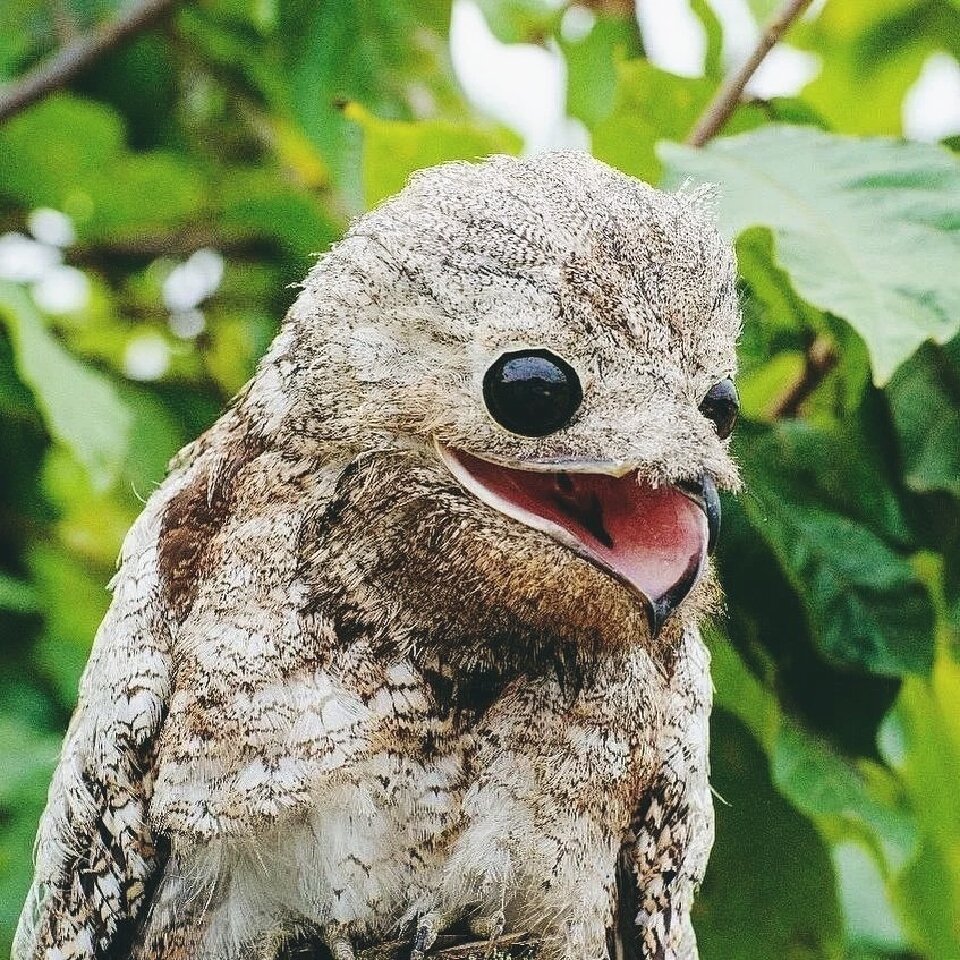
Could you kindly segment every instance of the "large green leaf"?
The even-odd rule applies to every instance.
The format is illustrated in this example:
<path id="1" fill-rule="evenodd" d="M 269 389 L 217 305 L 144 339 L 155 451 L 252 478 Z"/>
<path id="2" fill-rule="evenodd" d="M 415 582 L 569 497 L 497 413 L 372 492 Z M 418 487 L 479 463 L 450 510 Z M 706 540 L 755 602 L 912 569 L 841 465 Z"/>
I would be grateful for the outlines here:
<path id="1" fill-rule="evenodd" d="M 601 10 L 596 13 L 594 22 L 586 36 L 568 37 L 561 35 L 559 43 L 567 64 L 567 113 L 592 127 L 610 115 L 615 108 L 619 78 L 619 63 L 639 57 L 642 47 L 635 15 L 618 15 L 616 9 L 608 12 Z"/>
<path id="2" fill-rule="evenodd" d="M 899 369 L 890 382 L 886 391 L 899 436 L 904 461 L 905 481 L 912 489 L 924 493 L 941 489 L 960 497 L 960 339 L 956 339 L 942 349 L 928 344 Z"/>
<path id="3" fill-rule="evenodd" d="M 857 496 L 856 471 L 844 472 L 856 465 L 859 454 L 832 446 L 830 436 L 803 424 L 782 424 L 762 432 L 743 428 L 738 445 L 750 493 L 741 502 L 755 530 L 772 548 L 801 598 L 816 638 L 824 651 L 841 663 L 858 664 L 882 675 L 929 671 L 933 647 L 933 612 L 928 595 L 905 554 L 876 533 L 858 515 L 862 509 L 857 501 L 848 502 Z M 810 461 L 836 474 L 818 489 L 816 473 L 810 470 Z M 874 508 L 886 522 L 898 523 L 881 501 Z"/>
<path id="4" fill-rule="evenodd" d="M 130 412 L 119 398 L 113 385 L 99 373 L 76 359 L 50 334 L 26 293 L 12 284 L 0 281 L 0 313 L 12 341 L 19 376 L 32 390 L 49 432 L 68 447 L 80 463 L 84 465 L 94 483 L 100 487 L 109 485 L 116 476 L 126 454 L 131 421 Z"/>
<path id="5" fill-rule="evenodd" d="M 727 640 L 715 629 L 710 634 L 716 705 L 740 718 L 767 753 L 773 782 L 780 794 L 813 823 L 831 849 L 848 937 L 853 942 L 897 950 L 904 946 L 904 936 L 891 901 L 890 887 L 919 854 L 916 824 L 899 782 L 888 770 L 872 760 L 851 760 L 804 730 L 798 723 L 785 717 L 771 689 L 748 671 Z"/>
<path id="6" fill-rule="evenodd" d="M 960 667 L 941 646 L 930 678 L 908 678 L 897 705 L 885 726 L 882 739 L 885 757 L 901 774 L 915 809 L 920 831 L 920 853 L 896 889 L 905 920 L 929 956 L 942 960 L 960 960 L 960 794 L 956 788 L 960 780 L 960 715 L 956 709 L 960 699 Z"/>
<path id="7" fill-rule="evenodd" d="M 562 5 L 550 0 L 478 0 L 477 4 L 482 12 L 491 31 L 502 43 L 539 43 L 556 30 L 562 15 Z"/>
<path id="8" fill-rule="evenodd" d="M 62 207 L 69 198 L 67 192 L 95 176 L 122 151 L 123 125 L 119 117 L 107 107 L 65 95 L 50 98 L 24 114 L 15 117 L 0 129 L 0 192 L 7 198 L 33 205 L 43 204 Z"/>
<path id="9" fill-rule="evenodd" d="M 829 856 L 825 845 L 809 822 L 779 796 L 770 781 L 761 749 L 741 723 L 721 710 L 715 712 L 712 729 L 711 763 L 714 787 L 722 799 L 717 804 L 717 837 L 707 874 L 693 914 L 702 960 L 768 960 L 785 957 L 794 960 L 827 960 L 836 956 L 840 932 L 840 920 Z"/>
<path id="10" fill-rule="evenodd" d="M 669 179 L 674 185 L 689 178 L 721 184 L 720 210 L 723 227 L 733 235 L 750 226 L 768 226 L 775 236 L 778 258 L 803 299 L 848 321 L 865 340 L 871 356 L 876 382 L 883 383 L 927 338 L 946 343 L 960 328 L 960 273 L 955 269 L 960 256 L 960 163 L 943 148 L 923 144 L 833 136 L 807 127 L 768 127 L 746 135 L 715 141 L 700 151 L 664 143 L 660 152 L 669 168 Z"/>

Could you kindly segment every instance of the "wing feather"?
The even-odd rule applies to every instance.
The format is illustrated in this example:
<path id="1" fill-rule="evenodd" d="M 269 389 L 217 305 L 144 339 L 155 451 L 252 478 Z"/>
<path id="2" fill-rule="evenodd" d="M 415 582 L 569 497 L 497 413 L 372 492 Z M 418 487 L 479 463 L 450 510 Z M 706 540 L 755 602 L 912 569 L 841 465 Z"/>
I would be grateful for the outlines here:
<path id="1" fill-rule="evenodd" d="M 174 475 L 151 499 L 124 542 L 118 573 L 111 584 L 114 598 L 97 634 L 81 684 L 76 712 L 68 729 L 39 828 L 35 854 L 35 876 L 20 919 L 12 953 L 13 960 L 112 957 L 130 937 L 147 901 L 162 855 L 148 819 L 157 737 L 169 697 L 171 669 L 168 634 L 160 600 L 157 553 L 160 519 L 164 505 L 183 479 Z"/>

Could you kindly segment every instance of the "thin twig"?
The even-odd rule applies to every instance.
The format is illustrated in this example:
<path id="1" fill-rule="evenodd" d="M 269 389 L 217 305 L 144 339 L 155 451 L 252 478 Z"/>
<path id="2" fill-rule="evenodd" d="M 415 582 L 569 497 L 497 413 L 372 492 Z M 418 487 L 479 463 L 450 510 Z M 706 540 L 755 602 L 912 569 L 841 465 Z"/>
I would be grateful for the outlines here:
<path id="1" fill-rule="evenodd" d="M 782 7 L 776 11 L 762 29 L 760 38 L 754 50 L 743 65 L 728 76 L 702 114 L 686 142 L 690 146 L 701 147 L 714 137 L 722 128 L 740 102 L 746 86 L 767 55 L 779 41 L 790 26 L 810 4 L 813 0 L 786 0 Z"/>
<path id="2" fill-rule="evenodd" d="M 55 91 L 64 87 L 95 62 L 133 37 L 151 27 L 174 8 L 181 0 L 141 0 L 116 19 L 82 34 L 44 62 L 0 92 L 0 124 Z"/>
<path id="3" fill-rule="evenodd" d="M 817 336 L 808 347 L 804 367 L 799 377 L 774 404 L 770 411 L 770 419 L 775 420 L 787 419 L 796 417 L 802 405 L 824 380 L 827 375 L 836 365 L 838 357 L 832 342 L 827 337 Z"/>

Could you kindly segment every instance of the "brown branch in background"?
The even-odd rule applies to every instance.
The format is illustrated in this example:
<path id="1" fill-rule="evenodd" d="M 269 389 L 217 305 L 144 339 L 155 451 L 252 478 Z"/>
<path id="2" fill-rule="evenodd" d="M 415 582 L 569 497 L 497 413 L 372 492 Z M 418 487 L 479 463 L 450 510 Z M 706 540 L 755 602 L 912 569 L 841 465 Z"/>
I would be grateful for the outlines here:
<path id="1" fill-rule="evenodd" d="M 112 238 L 71 247 L 68 256 L 71 263 L 82 266 L 96 266 L 108 261 L 125 258 L 140 259 L 152 259 L 162 256 L 188 256 L 203 247 L 213 247 L 222 253 L 237 255 L 262 253 L 271 249 L 271 241 L 251 233 L 218 229 L 211 225 L 196 224 L 186 228 L 157 234 L 145 233 L 126 238 Z"/>
<path id="2" fill-rule="evenodd" d="M 799 377 L 777 401 L 770 410 L 770 419 L 777 420 L 793 418 L 797 416 L 802 405 L 817 388 L 837 363 L 838 357 L 832 342 L 824 336 L 817 336 L 807 349 L 805 366 Z"/>
<path id="3" fill-rule="evenodd" d="M 176 6 L 181 0 L 141 0 L 116 19 L 82 34 L 62 48 L 49 59 L 0 91 L 0 123 L 4 122 L 55 91 L 63 88 L 91 65 L 135 36 L 153 26 Z"/>
<path id="4" fill-rule="evenodd" d="M 714 137 L 722 128 L 740 102 L 747 84 L 767 55 L 779 41 L 790 26 L 810 4 L 813 0 L 786 0 L 782 7 L 776 11 L 763 27 L 759 41 L 745 63 L 727 77 L 703 113 L 686 141 L 689 146 L 701 147 Z"/>

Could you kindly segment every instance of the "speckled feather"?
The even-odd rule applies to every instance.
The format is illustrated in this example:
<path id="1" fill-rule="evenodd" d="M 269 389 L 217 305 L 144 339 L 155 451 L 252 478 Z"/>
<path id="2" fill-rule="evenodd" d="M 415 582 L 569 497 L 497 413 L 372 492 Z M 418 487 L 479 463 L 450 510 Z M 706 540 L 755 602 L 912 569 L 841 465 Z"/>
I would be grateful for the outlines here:
<path id="1" fill-rule="evenodd" d="M 722 487 L 737 486 L 736 468 L 698 404 L 712 384 L 733 373 L 739 321 L 732 256 L 717 234 L 702 194 L 662 194 L 581 154 L 443 165 L 417 175 L 402 193 L 365 217 L 315 266 L 257 374 L 214 427 L 182 453 L 125 541 L 111 606 L 96 639 L 39 831 L 35 879 L 14 944 L 14 960 L 77 958 L 272 958 L 293 935 L 384 939 L 425 911 L 453 917 L 503 912 L 508 929 L 530 929 L 543 939 L 542 955 L 557 960 L 693 960 L 698 955 L 688 913 L 713 839 L 707 761 L 710 667 L 696 624 L 717 600 L 709 576 L 683 602 L 654 642 L 639 601 L 617 581 L 546 536 L 493 511 L 461 487 L 435 453 L 434 440 L 505 462 L 571 457 L 632 463 L 654 485 L 712 473 Z M 584 388 L 584 405 L 566 429 L 536 440 L 507 434 L 487 416 L 479 393 L 484 370 L 505 349 L 548 346 L 576 368 Z"/>

